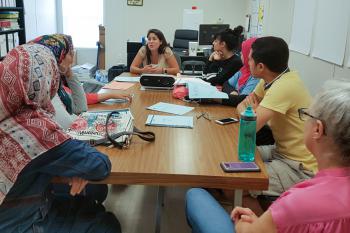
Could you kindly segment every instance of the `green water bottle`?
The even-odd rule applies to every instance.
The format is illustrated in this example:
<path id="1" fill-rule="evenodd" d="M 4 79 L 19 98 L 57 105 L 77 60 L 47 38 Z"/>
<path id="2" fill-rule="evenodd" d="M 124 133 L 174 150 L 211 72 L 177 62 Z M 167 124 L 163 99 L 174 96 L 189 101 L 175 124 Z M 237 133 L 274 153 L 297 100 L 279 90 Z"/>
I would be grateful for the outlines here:
<path id="1" fill-rule="evenodd" d="M 240 120 L 239 136 L 238 149 L 238 154 L 239 160 L 245 162 L 249 162 L 254 161 L 255 157 L 256 137 L 256 115 L 251 106 L 248 106 L 245 111 L 241 113 Z"/>

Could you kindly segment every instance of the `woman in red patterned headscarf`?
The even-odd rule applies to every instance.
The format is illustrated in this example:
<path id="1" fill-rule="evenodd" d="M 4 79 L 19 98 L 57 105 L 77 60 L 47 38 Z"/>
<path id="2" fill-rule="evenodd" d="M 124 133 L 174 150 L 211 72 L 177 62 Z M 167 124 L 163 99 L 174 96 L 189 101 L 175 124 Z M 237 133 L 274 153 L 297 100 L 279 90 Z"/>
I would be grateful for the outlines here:
<path id="1" fill-rule="evenodd" d="M 108 158 L 86 144 L 69 138 L 52 119 L 54 112 L 51 100 L 58 90 L 60 76 L 57 62 L 50 49 L 44 46 L 36 44 L 25 44 L 11 50 L 0 64 L 0 214 L 0 232 L 26 232 L 31 229 L 37 229 L 42 232 L 54 231 L 59 228 L 64 232 L 85 232 L 91 228 L 103 229 L 107 232 L 120 232 L 120 227 L 118 222 L 112 214 L 104 212 L 103 207 L 95 202 L 82 197 L 74 200 L 59 199 L 51 193 L 50 182 L 54 176 L 61 176 L 71 178 L 72 182 L 71 194 L 75 195 L 81 192 L 86 184 L 86 180 L 100 180 L 108 176 L 111 166 Z M 84 214 L 87 210 L 91 211 L 90 221 L 86 221 Z M 63 221 L 54 221 L 59 217 Z"/>

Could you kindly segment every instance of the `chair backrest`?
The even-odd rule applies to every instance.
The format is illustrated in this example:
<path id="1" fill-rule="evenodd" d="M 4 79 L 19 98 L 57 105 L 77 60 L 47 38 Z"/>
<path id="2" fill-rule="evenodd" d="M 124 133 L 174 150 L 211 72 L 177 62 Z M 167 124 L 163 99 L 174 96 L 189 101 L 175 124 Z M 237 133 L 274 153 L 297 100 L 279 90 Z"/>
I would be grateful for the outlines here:
<path id="1" fill-rule="evenodd" d="M 142 43 L 140 42 L 127 42 L 127 69 L 128 73 L 130 71 L 130 67 L 137 53 L 142 46 Z"/>
<path id="2" fill-rule="evenodd" d="M 175 32 L 174 40 L 173 45 L 173 50 L 176 51 L 180 52 L 184 50 L 187 50 L 189 46 L 189 42 L 192 41 L 198 41 L 198 32 L 197 30 L 183 29 L 177 29 Z"/>

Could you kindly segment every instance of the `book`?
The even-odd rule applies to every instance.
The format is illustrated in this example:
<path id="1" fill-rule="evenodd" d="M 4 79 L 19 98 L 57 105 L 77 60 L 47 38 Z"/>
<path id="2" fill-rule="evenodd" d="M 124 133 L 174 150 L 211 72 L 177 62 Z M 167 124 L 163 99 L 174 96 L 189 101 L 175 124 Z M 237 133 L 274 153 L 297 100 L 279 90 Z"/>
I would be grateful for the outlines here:
<path id="1" fill-rule="evenodd" d="M 101 111 L 93 111 L 83 112 L 71 125 L 66 131 L 73 139 L 77 139 L 85 141 L 105 139 L 106 135 L 106 120 L 109 113 L 114 110 L 103 110 Z M 110 119 L 107 126 L 110 134 L 111 135 L 121 132 L 128 131 L 132 131 L 133 127 L 133 117 L 129 109 L 122 109 L 118 110 L 118 114 L 114 114 Z M 123 136 L 117 139 L 118 142 L 122 142 L 126 140 L 128 136 Z"/>

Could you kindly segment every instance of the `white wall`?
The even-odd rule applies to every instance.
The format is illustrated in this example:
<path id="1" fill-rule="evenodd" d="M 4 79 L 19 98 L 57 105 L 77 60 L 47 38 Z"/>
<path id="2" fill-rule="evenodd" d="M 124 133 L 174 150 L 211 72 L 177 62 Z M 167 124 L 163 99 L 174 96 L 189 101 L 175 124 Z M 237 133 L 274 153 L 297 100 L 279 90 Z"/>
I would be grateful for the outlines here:
<path id="1" fill-rule="evenodd" d="M 27 41 L 31 40 L 41 35 L 46 34 L 52 34 L 57 32 L 56 11 L 56 0 L 24 0 L 25 14 L 26 33 L 26 37 Z"/>
<path id="2" fill-rule="evenodd" d="M 340 66 L 336 65 L 292 51 L 290 53 L 290 67 L 299 71 L 302 78 L 312 94 L 315 94 L 326 80 L 331 79 L 338 79 L 338 78 L 350 80 L 350 69 L 344 66 Z M 289 43 L 290 41 L 292 28 L 294 0 L 264 0 L 265 10 L 264 35 L 272 35 L 281 37 Z M 344 64 L 347 64 L 350 52 L 350 33 L 348 33 L 347 46 Z M 332 45 L 332 41 L 330 41 L 330 46 Z"/>
<path id="3" fill-rule="evenodd" d="M 182 24 L 183 10 L 196 6 L 204 11 L 204 23 L 216 23 L 219 16 L 222 17 L 225 23 L 227 23 L 234 27 L 240 24 L 244 26 L 245 20 L 245 16 L 248 12 L 248 7 L 247 0 L 175 0 L 177 1 L 169 0 L 143 0 L 143 7 L 131 6 L 127 6 L 127 1 L 117 0 L 105 0 L 105 12 L 106 44 L 106 67 L 107 69 L 113 65 L 120 63 L 126 63 L 126 44 L 127 40 L 134 41 L 141 41 L 141 37 L 146 35 L 147 31 L 151 28 L 158 28 L 163 32 L 168 42 L 172 43 L 175 30 L 182 28 Z"/>

